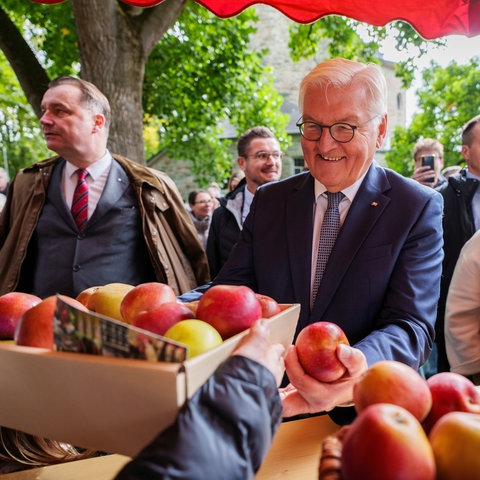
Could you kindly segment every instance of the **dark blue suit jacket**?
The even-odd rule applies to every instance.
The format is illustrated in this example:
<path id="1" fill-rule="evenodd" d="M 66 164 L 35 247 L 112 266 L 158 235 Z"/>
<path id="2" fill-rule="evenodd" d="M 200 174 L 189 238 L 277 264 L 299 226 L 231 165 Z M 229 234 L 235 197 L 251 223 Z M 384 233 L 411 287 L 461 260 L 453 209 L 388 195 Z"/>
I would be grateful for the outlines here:
<path id="1" fill-rule="evenodd" d="M 214 281 L 215 284 L 240 284 L 249 286 L 257 292 L 271 296 L 281 303 L 301 303 L 301 309 L 297 332 L 309 323 L 322 320 L 337 323 L 345 332 L 351 344 L 364 351 L 369 365 L 383 359 L 397 360 L 416 368 L 426 360 L 432 347 L 443 255 L 442 221 L 443 199 L 436 191 L 381 167 L 373 162 L 350 208 L 330 257 L 314 307 L 310 312 L 310 295 L 314 194 L 314 178 L 307 172 L 258 188 L 240 238 L 228 260 Z"/>

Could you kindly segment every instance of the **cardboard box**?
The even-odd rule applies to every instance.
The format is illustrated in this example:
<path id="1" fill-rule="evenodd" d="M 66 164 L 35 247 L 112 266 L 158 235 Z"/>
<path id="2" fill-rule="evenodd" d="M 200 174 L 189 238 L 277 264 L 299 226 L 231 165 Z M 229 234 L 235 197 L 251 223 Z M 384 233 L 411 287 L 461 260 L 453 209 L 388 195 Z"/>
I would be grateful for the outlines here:
<path id="1" fill-rule="evenodd" d="M 181 363 L 154 363 L 142 360 L 115 358 L 64 352 L 53 352 L 41 349 L 0 344 L 0 383 L 2 387 L 0 398 L 0 425 L 79 446 L 108 452 L 134 456 L 162 430 L 172 423 L 179 409 L 196 391 L 231 352 L 245 332 L 226 341 L 220 346 L 204 354 Z M 300 306 L 296 304 L 290 306 L 270 320 L 271 338 L 273 342 L 281 342 L 287 347 L 291 344 L 298 319 Z"/>

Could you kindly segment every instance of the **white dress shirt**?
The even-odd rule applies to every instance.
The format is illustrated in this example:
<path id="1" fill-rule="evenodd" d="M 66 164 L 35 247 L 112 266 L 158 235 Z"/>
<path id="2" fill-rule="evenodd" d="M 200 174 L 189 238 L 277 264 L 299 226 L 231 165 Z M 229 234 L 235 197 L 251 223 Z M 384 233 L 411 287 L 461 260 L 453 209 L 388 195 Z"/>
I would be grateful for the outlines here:
<path id="1" fill-rule="evenodd" d="M 88 204 L 88 219 L 93 214 L 105 187 L 112 161 L 112 157 L 108 149 L 104 156 L 100 159 L 92 164 L 86 169 L 89 174 L 86 178 L 89 187 Z M 67 161 L 63 173 L 62 188 L 67 206 L 71 210 L 74 192 L 78 182 L 78 177 L 76 172 L 79 168 Z"/>

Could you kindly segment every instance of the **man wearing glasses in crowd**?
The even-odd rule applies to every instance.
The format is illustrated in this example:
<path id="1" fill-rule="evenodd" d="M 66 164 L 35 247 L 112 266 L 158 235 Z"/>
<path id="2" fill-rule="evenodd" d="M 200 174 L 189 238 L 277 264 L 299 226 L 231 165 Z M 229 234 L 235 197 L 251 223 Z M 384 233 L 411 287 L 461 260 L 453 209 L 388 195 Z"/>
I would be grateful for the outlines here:
<path id="1" fill-rule="evenodd" d="M 418 370 L 428 357 L 432 347 L 442 265 L 442 198 L 438 192 L 380 166 L 374 160 L 375 151 L 381 147 L 387 132 L 387 90 L 385 78 L 378 66 L 337 58 L 321 62 L 301 82 L 299 99 L 301 144 L 308 171 L 261 187 L 257 191 L 239 238 L 227 262 L 211 284 L 247 285 L 258 293 L 271 296 L 281 303 L 301 303 L 297 333 L 307 325 L 319 321 L 328 321 L 338 324 L 346 334 L 352 346 L 339 345 L 336 355 L 348 371 L 339 381 L 322 383 L 309 376 L 299 364 L 295 348 L 291 348 L 286 357 L 286 370 L 290 383 L 282 392 L 285 417 L 327 411 L 338 424 L 350 421 L 355 413 L 353 408 L 334 408 L 351 404 L 354 381 L 372 364 L 383 359 L 400 361 Z M 181 297 L 188 302 L 204 290 L 204 286 Z"/>
<path id="2" fill-rule="evenodd" d="M 282 154 L 279 143 L 275 136 L 266 126 L 256 126 L 243 133 L 237 142 L 238 164 L 245 175 L 236 188 L 221 200 L 220 206 L 214 211 L 210 226 L 206 250 L 210 268 L 211 278 L 216 276 L 227 259 L 241 232 L 244 220 L 249 212 L 252 201 L 258 187 L 272 181 L 280 180 L 282 169 Z"/>

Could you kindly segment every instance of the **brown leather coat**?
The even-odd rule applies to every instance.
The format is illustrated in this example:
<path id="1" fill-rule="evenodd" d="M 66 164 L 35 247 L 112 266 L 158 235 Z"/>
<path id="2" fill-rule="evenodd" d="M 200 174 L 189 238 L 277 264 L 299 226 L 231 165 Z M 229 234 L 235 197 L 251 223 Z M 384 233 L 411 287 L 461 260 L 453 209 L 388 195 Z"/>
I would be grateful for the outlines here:
<path id="1" fill-rule="evenodd" d="M 124 157 L 112 154 L 128 175 L 137 196 L 143 221 L 143 231 L 150 256 L 158 281 L 169 284 L 178 295 L 209 281 L 209 273 L 206 255 L 198 239 L 195 228 L 184 206 L 182 199 L 174 182 L 165 174 L 136 163 Z M 18 172 L 10 188 L 6 204 L 0 217 L 0 295 L 15 290 L 19 281 L 22 263 L 25 259 L 29 242 L 35 229 L 46 198 L 46 194 L 53 168 L 61 158 L 56 156 L 32 165 Z"/>

